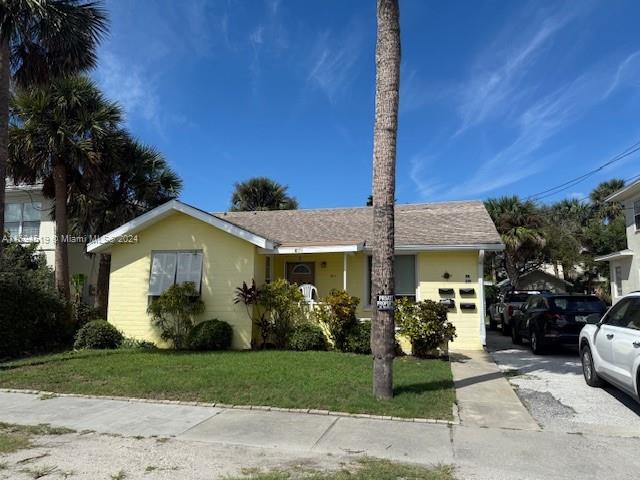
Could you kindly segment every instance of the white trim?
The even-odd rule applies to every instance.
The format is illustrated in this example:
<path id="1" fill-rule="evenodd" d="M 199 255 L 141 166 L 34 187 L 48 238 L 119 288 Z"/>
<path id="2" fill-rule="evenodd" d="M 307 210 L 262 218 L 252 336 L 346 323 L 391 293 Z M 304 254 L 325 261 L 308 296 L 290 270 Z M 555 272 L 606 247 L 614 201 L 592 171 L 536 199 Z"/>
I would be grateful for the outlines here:
<path id="1" fill-rule="evenodd" d="M 486 346 L 486 327 L 485 323 L 486 313 L 485 297 L 484 292 L 484 265 L 485 251 L 480 249 L 478 256 L 478 301 L 480 306 L 479 310 L 480 314 L 480 336 L 482 344 Z"/>
<path id="2" fill-rule="evenodd" d="M 109 250 L 112 244 L 118 243 L 118 239 L 124 235 L 134 234 L 144 229 L 175 212 L 180 212 L 204 222 L 212 226 L 251 243 L 262 248 L 271 249 L 274 247 L 273 242 L 208 213 L 176 200 L 172 200 L 136 218 L 114 230 L 91 242 L 87 246 L 87 253 L 97 253 Z"/>
<path id="3" fill-rule="evenodd" d="M 259 249 L 258 253 L 265 254 L 295 254 L 318 253 L 331 253 L 354 252 L 363 251 L 363 243 L 347 245 L 315 245 L 295 246 L 267 247 L 263 247 Z"/>
<path id="4" fill-rule="evenodd" d="M 632 183 L 615 192 L 606 198 L 605 197 L 605 202 L 619 201 L 624 200 L 636 194 L 636 187 L 640 186 L 640 180 L 637 180 Z"/>
<path id="5" fill-rule="evenodd" d="M 632 250 L 628 249 L 625 250 L 598 257 L 597 257 L 593 260 L 598 261 L 608 261 L 615 260 L 626 257 L 631 257 L 635 254 Z"/>
<path id="6" fill-rule="evenodd" d="M 347 291 L 347 271 L 348 267 L 347 252 L 343 252 L 343 290 Z"/>

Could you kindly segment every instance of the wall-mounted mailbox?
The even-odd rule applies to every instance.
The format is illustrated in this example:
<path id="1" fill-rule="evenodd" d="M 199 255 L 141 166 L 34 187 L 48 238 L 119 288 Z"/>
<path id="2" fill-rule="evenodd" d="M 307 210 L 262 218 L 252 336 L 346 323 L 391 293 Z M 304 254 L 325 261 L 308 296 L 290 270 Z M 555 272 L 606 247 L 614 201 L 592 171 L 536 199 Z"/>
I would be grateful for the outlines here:
<path id="1" fill-rule="evenodd" d="M 450 309 L 455 308 L 455 300 L 451 299 L 442 299 L 438 302 L 443 305 Z"/>
<path id="2" fill-rule="evenodd" d="M 460 288 L 459 291 L 460 295 L 465 296 L 474 296 L 475 294 L 475 289 L 473 288 Z"/>
<path id="3" fill-rule="evenodd" d="M 439 288 L 438 292 L 439 292 L 440 295 L 453 295 L 455 294 L 455 290 L 452 288 Z"/>
<path id="4" fill-rule="evenodd" d="M 461 310 L 475 310 L 476 308 L 476 307 L 475 303 L 461 303 L 460 306 Z"/>

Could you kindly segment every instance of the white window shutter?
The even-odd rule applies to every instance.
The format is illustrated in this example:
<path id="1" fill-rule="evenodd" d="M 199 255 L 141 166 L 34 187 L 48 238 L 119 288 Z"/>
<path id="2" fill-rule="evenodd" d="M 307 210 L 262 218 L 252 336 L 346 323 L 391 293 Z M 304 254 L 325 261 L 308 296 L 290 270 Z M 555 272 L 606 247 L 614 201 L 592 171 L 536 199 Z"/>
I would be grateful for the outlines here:
<path id="1" fill-rule="evenodd" d="M 176 255 L 178 260 L 177 265 L 176 283 L 193 282 L 195 285 L 196 290 L 200 291 L 202 274 L 202 268 L 203 254 L 200 252 L 181 252 Z"/>
<path id="2" fill-rule="evenodd" d="M 151 273 L 149 283 L 149 295 L 156 296 L 160 295 L 170 287 L 173 285 L 176 273 L 176 268 L 177 260 L 176 253 L 172 253 L 154 253 L 152 257 Z"/>

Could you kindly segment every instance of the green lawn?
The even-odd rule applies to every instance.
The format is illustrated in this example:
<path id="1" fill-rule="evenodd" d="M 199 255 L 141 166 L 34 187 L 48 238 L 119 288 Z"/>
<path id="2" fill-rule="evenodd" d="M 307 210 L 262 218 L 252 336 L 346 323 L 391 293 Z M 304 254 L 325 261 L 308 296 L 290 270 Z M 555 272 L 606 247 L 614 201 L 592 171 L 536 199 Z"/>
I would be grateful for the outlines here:
<path id="1" fill-rule="evenodd" d="M 390 402 L 377 402 L 372 397 L 372 361 L 370 356 L 327 352 L 298 352 L 284 351 L 199 353 L 160 351 L 121 351 L 72 352 L 0 364 L 0 388 L 24 388 L 58 392 L 127 396 L 143 398 L 212 402 L 243 405 L 262 405 L 289 408 L 305 408 L 406 417 L 450 419 L 455 398 L 449 362 L 438 360 L 420 360 L 410 357 L 402 357 L 395 360 L 395 398 Z"/>
<path id="2" fill-rule="evenodd" d="M 383 460 L 365 459 L 355 465 L 349 465 L 339 471 L 333 472 L 323 472 L 302 469 L 280 470 L 280 469 L 268 472 L 247 472 L 246 476 L 229 478 L 229 480 L 455 480 L 452 468 L 445 466 L 438 466 L 430 468 L 396 463 Z"/>

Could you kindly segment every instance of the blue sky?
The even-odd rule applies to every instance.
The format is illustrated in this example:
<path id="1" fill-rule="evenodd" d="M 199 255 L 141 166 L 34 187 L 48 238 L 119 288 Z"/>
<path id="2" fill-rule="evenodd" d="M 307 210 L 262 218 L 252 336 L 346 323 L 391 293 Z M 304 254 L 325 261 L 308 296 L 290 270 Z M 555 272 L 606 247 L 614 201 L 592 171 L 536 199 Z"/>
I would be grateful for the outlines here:
<path id="1" fill-rule="evenodd" d="M 183 200 L 206 210 L 226 210 L 234 182 L 262 174 L 285 184 L 304 208 L 363 205 L 371 189 L 372 138 L 375 80 L 375 0 L 181 0 L 113 0 L 106 3 L 111 15 L 111 34 L 101 45 L 95 77 L 107 95 L 124 105 L 132 134 L 161 150 L 184 180 Z M 400 203 L 484 198 L 515 193 L 526 197 L 585 173 L 640 140 L 640 36 L 637 29 L 640 3 L 634 0 L 586 1 L 447 1 L 401 0 L 402 67 L 397 167 L 397 198 Z M 584 197 L 596 183 L 614 176 L 625 178 L 640 174 L 640 154 L 635 154 L 549 200 L 570 196 Z"/>

